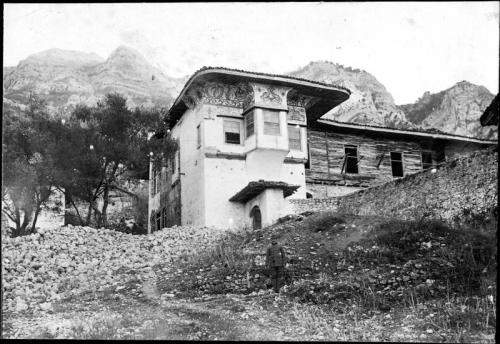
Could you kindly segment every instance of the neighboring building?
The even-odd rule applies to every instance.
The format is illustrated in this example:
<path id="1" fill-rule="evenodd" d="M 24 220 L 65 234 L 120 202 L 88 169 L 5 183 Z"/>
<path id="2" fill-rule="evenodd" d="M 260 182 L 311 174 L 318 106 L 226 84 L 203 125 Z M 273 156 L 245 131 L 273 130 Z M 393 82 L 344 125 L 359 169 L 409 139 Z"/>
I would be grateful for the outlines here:
<path id="1" fill-rule="evenodd" d="M 325 119 L 321 119 L 308 125 L 308 141 L 309 159 L 306 165 L 306 187 L 311 196 L 317 198 L 340 196 L 351 193 L 360 189 L 382 184 L 390 181 L 422 170 L 431 168 L 457 156 L 462 155 L 497 144 L 497 141 L 485 140 L 443 133 L 437 130 L 406 130 L 347 123 Z"/>
<path id="2" fill-rule="evenodd" d="M 480 122 L 482 126 L 497 125 L 498 127 L 499 121 L 500 103 L 499 98 L 499 94 L 497 94 L 491 103 L 485 110 L 483 114 L 482 114 L 480 118 Z"/>
<path id="3" fill-rule="evenodd" d="M 320 119 L 326 113 L 347 99 L 351 93 L 345 88 L 297 78 L 219 68 L 203 68 L 191 77 L 167 114 L 170 120 L 170 135 L 178 140 L 180 149 L 159 172 L 150 167 L 149 231 L 177 225 L 216 226 L 222 228 L 250 226 L 256 229 L 270 224 L 292 211 L 288 199 L 296 198 L 337 196 L 382 183 L 434 166 L 452 156 L 481 148 L 496 142 L 445 134 L 437 131 L 411 131 L 352 124 Z"/>

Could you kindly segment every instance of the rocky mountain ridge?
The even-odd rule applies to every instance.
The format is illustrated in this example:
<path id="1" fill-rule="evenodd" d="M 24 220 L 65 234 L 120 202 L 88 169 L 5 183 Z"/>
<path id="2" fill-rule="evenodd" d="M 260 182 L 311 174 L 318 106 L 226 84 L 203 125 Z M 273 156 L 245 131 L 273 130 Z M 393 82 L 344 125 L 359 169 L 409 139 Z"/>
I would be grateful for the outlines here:
<path id="1" fill-rule="evenodd" d="M 40 53 L 34 54 L 23 60 L 15 67 L 3 67 L 3 76 L 4 103 L 22 108 L 31 93 L 35 93 L 46 100 L 49 110 L 53 112 L 66 113 L 70 111 L 79 103 L 93 105 L 108 92 L 118 92 L 126 96 L 130 106 L 151 106 L 155 105 L 168 107 L 184 81 L 183 79 L 171 78 L 145 60 L 141 54 L 134 50 L 120 45 L 106 60 L 94 54 L 56 49 L 51 49 Z"/>
<path id="2" fill-rule="evenodd" d="M 105 59 L 95 54 L 57 49 L 52 49 L 31 55 L 14 67 L 3 67 L 3 75 L 4 107 L 23 108 L 31 92 L 37 94 L 46 100 L 49 110 L 53 113 L 66 114 L 80 103 L 92 105 L 108 92 L 118 92 L 124 94 L 128 99 L 130 106 L 152 106 L 169 107 L 184 85 L 189 76 L 182 78 L 172 78 L 148 62 L 139 52 L 121 45 Z M 396 105 L 392 96 L 383 85 L 371 74 L 366 71 L 326 61 L 315 61 L 295 71 L 290 71 L 287 75 L 344 86 L 352 91 L 350 98 L 345 102 L 325 115 L 326 118 L 346 122 L 405 129 L 437 129 L 447 133 L 487 139 L 497 138 L 497 127 L 480 127 L 479 118 L 494 96 L 485 87 L 462 81 L 448 89 L 435 94 L 426 93 L 413 104 Z"/>
<path id="3" fill-rule="evenodd" d="M 443 132 L 458 135 L 488 139 L 498 139 L 498 127 L 482 127 L 479 121 L 480 116 L 495 97 L 485 87 L 473 84 L 467 81 L 462 81 L 445 90 L 435 94 L 427 92 L 413 104 L 396 105 L 392 96 L 380 82 L 372 75 L 366 71 L 352 68 L 326 61 L 317 61 L 288 74 L 294 76 L 322 82 L 335 84 L 349 88 L 352 92 L 349 99 L 325 115 L 325 117 L 343 122 L 355 123 L 404 129 L 437 129 Z"/>
<path id="4" fill-rule="evenodd" d="M 466 136 L 473 136 L 482 138 L 495 139 L 498 137 L 498 127 L 492 126 L 482 127 L 479 121 L 479 119 L 484 111 L 492 101 L 494 97 L 485 87 L 473 84 L 467 81 L 461 81 L 449 88 L 440 92 L 433 94 L 429 92 L 425 92 L 422 97 L 412 104 L 401 105 L 400 107 L 406 114 L 408 120 L 426 129 L 431 128 L 438 128 L 445 132 Z"/>

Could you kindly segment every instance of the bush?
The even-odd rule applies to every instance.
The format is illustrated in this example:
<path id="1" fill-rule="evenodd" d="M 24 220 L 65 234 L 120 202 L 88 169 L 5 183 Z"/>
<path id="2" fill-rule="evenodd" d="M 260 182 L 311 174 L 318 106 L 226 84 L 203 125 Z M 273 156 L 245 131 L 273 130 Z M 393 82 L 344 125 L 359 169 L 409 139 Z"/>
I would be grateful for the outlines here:
<path id="1" fill-rule="evenodd" d="M 324 212 L 317 215 L 313 217 L 309 217 L 304 220 L 306 222 L 304 226 L 311 229 L 313 232 L 327 231 L 332 229 L 339 225 L 343 225 L 346 221 L 330 212 Z"/>

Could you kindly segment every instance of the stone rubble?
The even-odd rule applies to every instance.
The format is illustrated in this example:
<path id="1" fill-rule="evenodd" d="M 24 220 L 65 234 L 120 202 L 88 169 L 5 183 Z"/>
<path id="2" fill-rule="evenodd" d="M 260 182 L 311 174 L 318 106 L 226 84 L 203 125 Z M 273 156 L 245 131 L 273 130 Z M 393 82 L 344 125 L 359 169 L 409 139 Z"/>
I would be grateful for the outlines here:
<path id="1" fill-rule="evenodd" d="M 127 234 L 103 228 L 99 229 L 69 225 L 63 227 L 45 228 L 32 235 L 14 238 L 4 236 L 2 242 L 2 298 L 3 310 L 19 312 L 34 310 L 50 311 L 56 301 L 100 292 L 113 293 L 139 290 L 143 289 L 143 281 L 154 278 L 153 265 L 171 263 L 185 255 L 195 254 L 209 246 L 224 233 L 216 228 L 186 226 L 167 228 L 146 236 Z M 135 285 L 130 284 L 135 281 Z"/>

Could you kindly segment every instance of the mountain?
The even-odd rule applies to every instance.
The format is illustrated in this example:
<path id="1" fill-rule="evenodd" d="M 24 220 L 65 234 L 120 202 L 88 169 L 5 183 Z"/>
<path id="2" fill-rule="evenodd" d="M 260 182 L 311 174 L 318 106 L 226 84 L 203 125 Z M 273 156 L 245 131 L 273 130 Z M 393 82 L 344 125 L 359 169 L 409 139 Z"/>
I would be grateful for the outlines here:
<path id="1" fill-rule="evenodd" d="M 69 113 L 78 103 L 93 105 L 108 92 L 118 92 L 126 96 L 130 106 L 150 106 L 155 105 L 168 107 L 182 86 L 185 79 L 170 78 L 149 63 L 137 51 L 120 45 L 106 60 L 95 54 L 57 49 L 52 49 L 32 55 L 22 61 L 15 67 L 3 67 L 3 78 L 4 104 L 11 106 L 23 107 L 31 92 L 41 96 L 46 100 L 48 107 L 51 112 Z"/>
<path id="2" fill-rule="evenodd" d="M 424 128 L 438 128 L 444 132 L 467 136 L 471 136 L 483 138 L 494 139 L 498 138 L 498 127 L 494 126 L 483 127 L 478 120 L 486 108 L 492 101 L 494 97 L 484 86 L 476 85 L 466 81 L 461 81 L 450 88 L 434 94 L 427 92 L 413 104 L 400 105 L 400 107 L 406 114 L 408 120 Z"/>
<path id="3" fill-rule="evenodd" d="M 366 71 L 324 61 L 310 63 L 301 69 L 288 73 L 288 75 L 348 87 L 352 92 L 350 98 L 339 106 L 325 115 L 326 118 L 334 119 L 339 121 L 404 129 L 437 129 L 446 133 L 486 139 L 498 139 L 498 127 L 481 127 L 479 120 L 482 113 L 495 97 L 483 86 L 478 86 L 466 81 L 460 82 L 448 89 L 435 94 L 426 93 L 413 104 L 396 105 L 391 95 L 375 77 Z"/>
<path id="4" fill-rule="evenodd" d="M 325 115 L 325 118 L 335 119 L 339 121 L 380 126 L 387 126 L 395 128 L 413 128 L 416 126 L 406 119 L 404 112 L 395 104 L 391 94 L 385 88 L 374 76 L 363 70 L 357 69 L 326 61 L 310 62 L 307 66 L 295 71 L 286 74 L 292 76 L 327 83 L 334 84 L 346 87 L 352 92 L 348 100 Z"/>
<path id="5" fill-rule="evenodd" d="M 67 114 L 79 103 L 93 105 L 108 92 L 119 92 L 126 96 L 130 106 L 150 106 L 154 105 L 168 107 L 178 95 L 188 78 L 171 78 L 146 60 L 139 52 L 121 45 L 105 59 L 93 53 L 88 53 L 57 49 L 51 49 L 29 56 L 14 67 L 3 67 L 4 108 L 24 108 L 31 91 L 46 100 L 49 110 L 53 113 Z M 435 94 L 426 93 L 413 104 L 396 105 L 392 96 L 374 76 L 366 71 L 326 61 L 317 61 L 295 71 L 286 73 L 291 76 L 344 86 L 352 91 L 350 98 L 324 116 L 338 121 L 405 129 L 437 129 L 447 133 L 482 138 L 496 138 L 499 130 L 495 127 L 481 127 L 478 119 L 494 97 L 486 88 L 463 81 L 448 89 Z"/>

